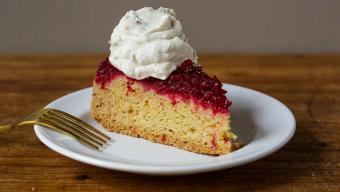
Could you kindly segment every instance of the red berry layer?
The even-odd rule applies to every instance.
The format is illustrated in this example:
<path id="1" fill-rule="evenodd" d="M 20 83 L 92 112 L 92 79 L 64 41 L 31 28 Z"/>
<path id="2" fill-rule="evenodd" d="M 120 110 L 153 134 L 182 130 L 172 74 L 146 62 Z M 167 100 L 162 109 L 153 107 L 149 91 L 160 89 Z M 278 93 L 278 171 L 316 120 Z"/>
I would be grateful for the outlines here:
<path id="1" fill-rule="evenodd" d="M 167 79 L 163 80 L 151 77 L 146 78 L 142 80 L 138 80 L 128 77 L 122 72 L 111 64 L 107 58 L 100 63 L 100 64 L 96 74 L 95 81 L 102 89 L 105 89 L 113 79 L 120 77 L 124 77 L 129 81 L 128 85 L 130 86 L 134 83 L 139 83 L 146 89 L 155 91 L 157 94 L 169 96 L 173 104 L 180 100 L 191 100 L 196 104 L 200 106 L 204 109 L 211 109 L 214 114 L 219 113 L 227 113 L 231 103 L 225 96 L 226 91 L 222 87 L 222 83 L 215 77 L 209 77 L 206 73 L 202 72 L 202 66 L 194 66 L 191 60 L 185 60 L 180 67 L 177 68 Z"/>

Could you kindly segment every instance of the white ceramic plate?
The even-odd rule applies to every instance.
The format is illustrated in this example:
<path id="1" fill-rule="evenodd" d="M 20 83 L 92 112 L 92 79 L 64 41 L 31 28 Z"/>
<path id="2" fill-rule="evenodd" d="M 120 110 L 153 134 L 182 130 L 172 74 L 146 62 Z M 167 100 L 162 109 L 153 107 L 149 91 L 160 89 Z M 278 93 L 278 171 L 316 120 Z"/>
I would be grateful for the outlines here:
<path id="1" fill-rule="evenodd" d="M 110 169 L 143 174 L 158 175 L 173 175 L 197 173 L 223 169 L 237 166 L 257 160 L 266 156 L 276 151 L 289 141 L 293 135 L 295 130 L 295 119 L 292 113 L 284 104 L 269 96 L 259 92 L 250 89 L 228 84 L 224 84 L 224 88 L 228 90 L 228 97 L 233 103 L 231 108 L 232 120 L 232 129 L 246 145 L 244 147 L 228 155 L 216 156 L 203 155 L 189 152 L 169 146 L 153 143 L 143 139 L 112 133 L 105 130 L 90 117 L 90 105 L 92 89 L 88 88 L 69 94 L 54 101 L 45 107 L 60 109 L 74 115 L 80 118 L 111 136 L 113 140 L 111 144 L 102 151 L 97 151 L 86 146 L 78 142 L 74 139 L 68 136 L 46 128 L 36 125 L 34 130 L 39 139 L 50 148 L 55 151 L 70 158 L 89 164 Z"/>

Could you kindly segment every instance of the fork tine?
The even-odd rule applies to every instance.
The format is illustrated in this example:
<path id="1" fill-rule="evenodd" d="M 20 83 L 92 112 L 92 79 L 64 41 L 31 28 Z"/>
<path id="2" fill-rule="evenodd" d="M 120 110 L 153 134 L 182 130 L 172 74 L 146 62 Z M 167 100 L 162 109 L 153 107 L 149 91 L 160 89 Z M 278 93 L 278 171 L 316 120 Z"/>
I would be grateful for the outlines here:
<path id="1" fill-rule="evenodd" d="M 54 118 L 55 120 L 60 122 L 66 124 L 66 125 L 83 132 L 92 137 L 102 142 L 102 143 L 106 143 L 108 142 L 101 137 L 97 135 L 85 128 L 71 121 L 66 118 L 59 116 L 55 115 L 55 113 L 50 113 L 48 110 L 47 114 L 43 114 L 50 118 Z"/>
<path id="2" fill-rule="evenodd" d="M 93 127 L 87 123 L 69 114 L 59 110 L 55 109 L 46 109 L 49 111 L 55 114 L 56 115 L 61 116 L 73 122 L 83 126 L 83 127 L 88 129 L 104 137 L 105 139 L 110 140 L 111 140 L 111 138 L 105 134 L 98 130 Z"/>
<path id="3" fill-rule="evenodd" d="M 62 122 L 57 120 L 53 117 L 49 117 L 45 114 L 38 118 L 38 121 L 41 120 L 52 122 L 54 125 L 58 125 L 58 126 L 71 131 L 75 134 L 76 134 L 80 137 L 84 137 L 83 138 L 91 141 L 92 142 L 97 144 L 98 145 L 103 146 L 103 143 L 100 142 L 85 134 L 76 129 L 73 128 Z"/>
<path id="4" fill-rule="evenodd" d="M 98 146 L 83 138 L 73 132 L 69 130 L 59 126 L 50 121 L 46 120 L 38 120 L 40 121 L 36 121 L 35 124 L 39 124 L 39 125 L 53 129 L 67 134 L 68 135 L 75 138 L 79 141 L 84 143 L 91 147 L 95 148 L 95 149 L 99 150 L 99 148 Z"/>

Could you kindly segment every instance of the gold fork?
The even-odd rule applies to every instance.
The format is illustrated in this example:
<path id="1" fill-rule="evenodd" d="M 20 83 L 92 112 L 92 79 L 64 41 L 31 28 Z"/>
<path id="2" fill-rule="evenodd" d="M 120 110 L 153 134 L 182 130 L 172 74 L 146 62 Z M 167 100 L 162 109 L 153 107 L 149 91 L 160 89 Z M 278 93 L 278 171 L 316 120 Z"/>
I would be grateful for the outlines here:
<path id="1" fill-rule="evenodd" d="M 9 131 L 10 129 L 24 125 L 32 125 L 36 124 L 59 131 L 68 135 L 94 148 L 99 150 L 104 144 L 111 140 L 111 138 L 105 134 L 96 129 L 87 123 L 69 114 L 59 110 L 55 109 L 43 109 L 18 120 L 11 124 L 0 126 L 0 134 Z"/>

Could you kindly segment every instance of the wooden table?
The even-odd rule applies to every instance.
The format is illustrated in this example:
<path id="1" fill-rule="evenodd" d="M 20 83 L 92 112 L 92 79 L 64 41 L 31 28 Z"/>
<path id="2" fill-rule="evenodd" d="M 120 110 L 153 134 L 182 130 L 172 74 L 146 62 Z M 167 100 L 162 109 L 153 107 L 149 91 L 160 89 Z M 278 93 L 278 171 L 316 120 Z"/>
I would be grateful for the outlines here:
<path id="1" fill-rule="evenodd" d="M 297 119 L 297 130 L 295 136 L 285 147 L 273 154 L 261 160 L 239 167 L 215 172 L 193 175 L 173 177 L 158 177 L 138 175 L 108 170 L 87 165 L 67 158 L 49 149 L 38 140 L 30 126 L 23 127 L 0 136 L 0 191 L 180 191 L 340 191 L 340 55 L 204 55 L 199 58 L 206 72 L 214 74 L 224 82 L 245 86 L 272 95 L 287 105 L 294 113 Z M 46 55 L 24 56 L 0 56 L 0 120 L 8 120 L 30 113 L 41 108 L 55 99 L 73 91 L 91 86 L 91 82 L 99 62 L 105 55 Z"/>

